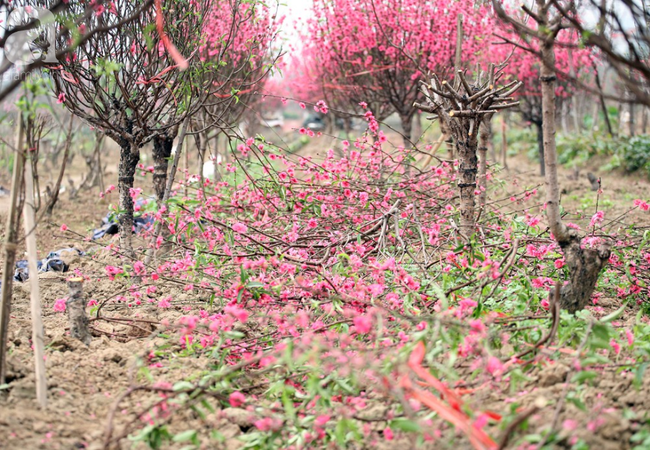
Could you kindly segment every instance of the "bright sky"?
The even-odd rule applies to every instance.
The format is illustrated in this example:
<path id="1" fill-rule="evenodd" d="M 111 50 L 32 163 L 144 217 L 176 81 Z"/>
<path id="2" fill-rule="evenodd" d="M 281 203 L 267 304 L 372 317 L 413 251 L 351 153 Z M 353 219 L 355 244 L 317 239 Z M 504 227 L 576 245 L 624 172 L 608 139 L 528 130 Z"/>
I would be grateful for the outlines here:
<path id="1" fill-rule="evenodd" d="M 295 36 L 293 30 L 294 24 L 301 25 L 299 24 L 304 23 L 304 18 L 308 13 L 312 6 L 312 0 L 280 0 L 280 7 L 279 11 L 281 15 L 285 15 L 287 18 L 284 24 L 284 34 L 290 39 L 295 40 Z"/>

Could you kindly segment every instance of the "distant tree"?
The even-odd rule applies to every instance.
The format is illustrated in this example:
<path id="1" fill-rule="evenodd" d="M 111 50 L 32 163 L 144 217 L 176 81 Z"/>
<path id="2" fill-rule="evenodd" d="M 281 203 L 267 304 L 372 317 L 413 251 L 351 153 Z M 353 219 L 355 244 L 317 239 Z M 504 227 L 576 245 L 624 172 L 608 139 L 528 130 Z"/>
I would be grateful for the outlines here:
<path id="1" fill-rule="evenodd" d="M 545 174 L 543 131 L 542 88 L 539 81 L 542 64 L 540 58 L 539 42 L 535 41 L 525 42 L 503 25 L 496 29 L 494 39 L 501 45 L 494 45 L 490 54 L 490 60 L 494 62 L 508 60 L 508 65 L 504 68 L 505 79 L 522 80 L 523 87 L 514 94 L 515 98 L 520 102 L 519 109 L 523 119 L 536 127 L 541 176 Z M 575 33 L 569 30 L 563 30 L 558 33 L 556 53 L 556 66 L 558 70 L 558 78 L 555 88 L 555 94 L 556 102 L 566 101 L 580 91 L 573 81 L 569 73 L 573 70 L 578 79 L 585 81 L 593 72 L 593 68 L 596 58 L 592 50 L 578 48 L 579 40 Z"/>
<path id="2" fill-rule="evenodd" d="M 560 210 L 560 193 L 557 169 L 557 154 L 555 138 L 556 128 L 556 85 L 558 68 L 556 54 L 563 44 L 559 39 L 560 33 L 567 28 L 562 14 L 557 11 L 567 4 L 560 0 L 536 0 L 532 10 L 524 5 L 520 8 L 533 23 L 529 24 L 518 15 L 506 10 L 500 0 L 493 0 L 493 5 L 497 14 L 522 41 L 534 45 L 526 47 L 539 58 L 540 65 L 539 80 L 541 87 L 543 119 L 543 140 L 546 172 L 545 176 L 546 194 L 545 208 L 550 232 L 563 251 L 570 279 L 562 285 L 560 298 L 561 306 L 571 312 L 581 310 L 588 304 L 601 272 L 607 263 L 610 255 L 610 246 L 604 241 L 595 246 L 583 245 L 582 238 L 577 230 L 569 227 L 563 222 Z"/>
<path id="3" fill-rule="evenodd" d="M 202 26 L 212 3 L 207 0 L 182 0 L 166 3 L 165 7 L 157 0 L 157 9 L 147 9 L 135 20 L 117 27 L 79 45 L 74 52 L 60 59 L 60 66 L 51 68 L 57 97 L 71 112 L 101 130 L 121 147 L 118 182 L 120 202 L 119 218 L 121 246 L 128 253 L 132 253 L 133 202 L 132 193 L 135 172 L 140 156 L 140 148 L 146 143 L 159 137 L 173 135 L 178 124 L 195 111 L 210 89 L 209 80 L 198 77 L 205 69 L 193 55 L 200 42 Z M 77 35 L 82 35 L 87 28 L 111 26 L 118 23 L 143 6 L 144 0 L 115 0 L 108 6 L 97 4 L 94 13 L 84 18 L 78 25 Z M 69 14 L 61 16 L 62 20 L 80 15 L 86 6 L 84 1 L 69 1 Z M 180 54 L 189 56 L 192 66 L 191 70 L 184 70 L 188 64 Z M 157 182 L 162 177 L 157 172 Z"/>
<path id="4" fill-rule="evenodd" d="M 491 23 L 488 8 L 470 0 L 449 1 L 445 0 L 315 0 L 313 17 L 309 19 L 307 26 L 307 51 L 314 60 L 308 62 L 322 84 L 326 99 L 332 107 L 364 113 L 359 103 L 366 102 L 379 121 L 394 112 L 399 115 L 405 135 L 405 142 L 409 142 L 412 134 L 412 121 L 416 111 L 412 104 L 419 98 L 418 81 L 426 78 L 427 73 L 452 74 L 455 67 L 457 16 L 463 15 L 462 61 L 466 65 L 476 64 L 487 45 Z"/>

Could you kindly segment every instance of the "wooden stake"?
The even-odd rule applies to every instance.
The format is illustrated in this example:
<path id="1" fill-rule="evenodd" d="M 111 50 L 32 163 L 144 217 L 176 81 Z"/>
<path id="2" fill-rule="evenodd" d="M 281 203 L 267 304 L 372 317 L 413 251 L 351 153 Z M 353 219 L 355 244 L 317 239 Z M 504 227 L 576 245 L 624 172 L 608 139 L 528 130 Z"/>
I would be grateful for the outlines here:
<path id="1" fill-rule="evenodd" d="M 18 206 L 18 199 L 22 189 L 24 158 L 23 148 L 24 144 L 24 131 L 20 114 L 17 121 L 16 143 L 11 190 L 10 205 L 8 213 L 4 251 L 0 313 L 0 384 L 6 384 L 6 355 L 9 321 L 11 309 L 12 290 L 16 249 L 17 231 L 19 219 Z"/>
<path id="2" fill-rule="evenodd" d="M 44 335 L 42 319 L 37 261 L 37 251 L 35 215 L 34 192 L 32 165 L 31 160 L 27 160 L 25 166 L 25 192 L 24 221 L 28 259 L 31 304 L 32 326 L 32 339 L 34 350 L 34 355 L 36 382 L 36 393 L 38 402 L 43 409 L 47 406 L 47 391 L 44 346 Z"/>
<path id="3" fill-rule="evenodd" d="M 455 54 L 455 85 L 460 86 L 460 78 L 458 73 L 461 69 L 462 61 L 462 53 L 463 31 L 463 15 L 458 13 L 457 18 L 457 36 Z"/>

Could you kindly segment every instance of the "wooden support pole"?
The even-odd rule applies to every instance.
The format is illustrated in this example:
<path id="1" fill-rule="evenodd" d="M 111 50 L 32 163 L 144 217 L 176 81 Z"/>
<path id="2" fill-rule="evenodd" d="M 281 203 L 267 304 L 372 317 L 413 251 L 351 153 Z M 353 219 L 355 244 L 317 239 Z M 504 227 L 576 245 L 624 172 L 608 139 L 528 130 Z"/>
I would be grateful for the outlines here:
<path id="1" fill-rule="evenodd" d="M 455 54 L 455 85 L 459 87 L 460 85 L 460 78 L 458 74 L 459 70 L 461 70 L 462 60 L 462 53 L 463 31 L 463 15 L 458 13 L 457 18 L 457 34 Z"/>
<path id="2" fill-rule="evenodd" d="M 44 345 L 44 337 L 37 262 L 37 252 L 33 173 L 31 160 L 26 160 L 25 169 L 25 194 L 24 217 L 25 236 L 28 258 L 32 324 L 32 338 L 34 353 L 36 388 L 37 400 L 42 409 L 47 406 L 47 390 Z"/>
<path id="3" fill-rule="evenodd" d="M 18 202 L 22 187 L 24 160 L 24 131 L 20 114 L 17 119 L 16 145 L 15 149 L 12 182 L 4 248 L 4 256 L 2 278 L 0 313 L 0 384 L 6 384 L 6 357 L 9 321 L 11 310 L 12 291 L 17 237 L 17 231 L 19 220 Z"/>

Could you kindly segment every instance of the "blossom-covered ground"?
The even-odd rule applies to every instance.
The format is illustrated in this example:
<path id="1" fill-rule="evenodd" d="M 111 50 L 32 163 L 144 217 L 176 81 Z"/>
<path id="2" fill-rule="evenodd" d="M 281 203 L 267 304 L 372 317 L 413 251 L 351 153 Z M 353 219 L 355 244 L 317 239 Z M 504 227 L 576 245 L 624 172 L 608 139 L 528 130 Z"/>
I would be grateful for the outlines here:
<path id="1" fill-rule="evenodd" d="M 139 235 L 139 261 L 124 260 L 115 250 L 116 242 L 89 243 L 83 239 L 116 195 L 108 191 L 100 203 L 95 195 L 61 205 L 50 227 L 39 230 L 41 252 L 74 243 L 90 254 L 70 261 L 72 269 L 86 278 L 84 287 L 95 336 L 89 348 L 67 336 L 63 301 L 67 290 L 63 276 L 42 274 L 50 406 L 44 412 L 35 407 L 30 342 L 28 285 L 17 285 L 10 334 L 10 381 L 0 396 L 0 435 L 6 448 L 286 448 L 628 448 L 650 446 L 648 374 L 649 326 L 648 182 L 603 173 L 603 193 L 590 192 L 587 181 L 562 178 L 565 218 L 586 235 L 585 246 L 608 239 L 614 251 L 589 308 L 574 317 L 556 312 L 553 291 L 564 275 L 563 259 L 545 229 L 543 186 L 534 164 L 518 158 L 510 163 L 511 170 L 494 173 L 477 235 L 468 243 L 458 234 L 454 168 L 442 160 L 424 169 L 419 166 L 420 156 L 391 145 L 393 135 L 384 135 L 368 112 L 369 132 L 348 142 L 299 130 L 311 143 L 292 156 L 261 138 L 241 142 L 219 182 L 191 175 L 187 197 L 181 188 L 162 211 L 151 204 L 143 208 L 165 224 L 161 236 Z M 151 241 L 160 248 L 154 261 L 146 266 L 144 252 Z M 144 165 L 140 177 L 151 177 Z"/>

